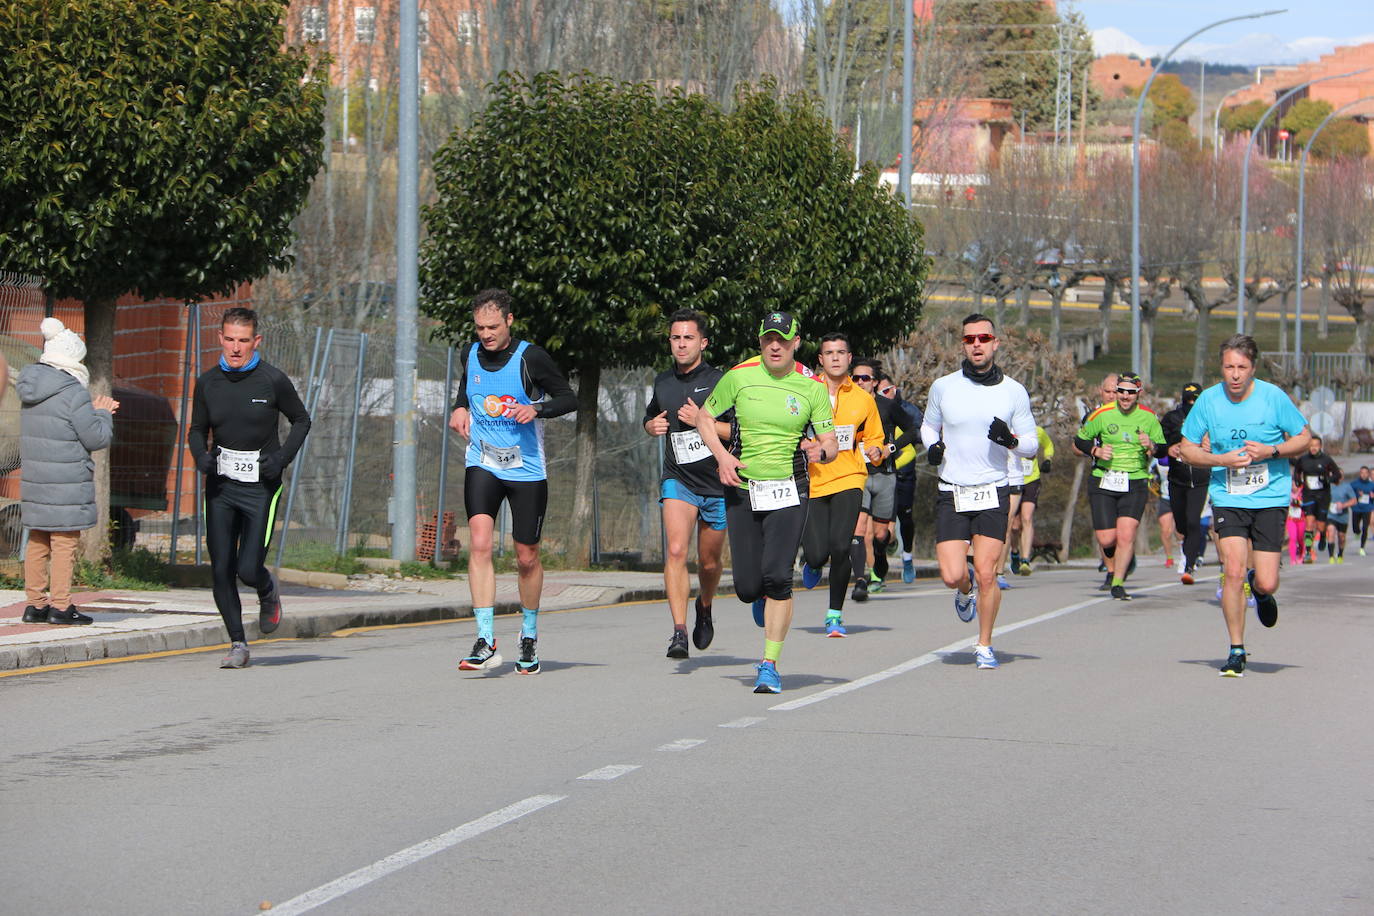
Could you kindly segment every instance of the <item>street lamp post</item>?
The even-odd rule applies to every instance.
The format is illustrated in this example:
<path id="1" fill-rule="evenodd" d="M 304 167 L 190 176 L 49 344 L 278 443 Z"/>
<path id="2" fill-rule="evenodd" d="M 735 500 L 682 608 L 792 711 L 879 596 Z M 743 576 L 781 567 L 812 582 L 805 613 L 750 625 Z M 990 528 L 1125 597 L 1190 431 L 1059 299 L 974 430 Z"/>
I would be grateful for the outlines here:
<path id="1" fill-rule="evenodd" d="M 1236 94 L 1252 88 L 1250 84 L 1231 91 L 1224 95 L 1214 111 L 1213 126 L 1214 162 L 1219 156 L 1221 143 L 1220 140 L 1219 117 L 1227 99 Z"/>
<path id="2" fill-rule="evenodd" d="M 1297 279 L 1294 327 L 1294 370 L 1301 373 L 1302 361 L 1302 338 L 1304 254 L 1305 175 L 1309 153 L 1318 135 L 1331 120 L 1342 112 L 1357 105 L 1374 100 L 1374 95 L 1368 95 L 1353 101 L 1329 113 L 1314 130 L 1310 138 L 1304 146 L 1300 163 L 1300 174 L 1297 209 L 1296 247 L 1296 275 Z"/>
<path id="3" fill-rule="evenodd" d="M 1148 382 L 1149 367 L 1140 366 L 1141 344 L 1140 293 L 1139 287 L 1140 265 L 1140 241 L 1139 234 L 1140 212 L 1140 160 L 1139 145 L 1143 105 L 1148 96 L 1150 88 L 1161 67 L 1178 49 L 1198 35 L 1215 27 L 1232 22 L 1261 18 L 1287 11 L 1280 9 L 1251 14 L 1225 18 L 1203 26 L 1180 41 L 1161 57 L 1140 92 L 1135 114 L 1132 135 L 1132 232 L 1131 255 L 1132 359 L 1133 371 L 1142 372 Z"/>
<path id="4" fill-rule="evenodd" d="M 1238 290 L 1236 320 L 1236 334 L 1244 333 L 1245 327 L 1246 272 L 1246 252 L 1248 209 L 1248 181 L 1250 160 L 1256 138 L 1268 117 L 1283 103 L 1301 91 L 1316 83 L 1353 76 L 1367 72 L 1370 68 L 1362 68 L 1355 71 L 1318 78 L 1303 83 L 1281 95 L 1260 117 L 1247 142 L 1242 167 L 1242 191 L 1239 232 L 1238 271 L 1237 276 Z"/>
<path id="5" fill-rule="evenodd" d="M 906 2 L 904 11 L 903 30 L 904 50 L 902 84 L 902 123 L 901 158 L 898 171 L 898 187 L 905 206 L 910 210 L 911 202 L 911 177 L 912 173 L 914 101 L 914 3 Z"/>

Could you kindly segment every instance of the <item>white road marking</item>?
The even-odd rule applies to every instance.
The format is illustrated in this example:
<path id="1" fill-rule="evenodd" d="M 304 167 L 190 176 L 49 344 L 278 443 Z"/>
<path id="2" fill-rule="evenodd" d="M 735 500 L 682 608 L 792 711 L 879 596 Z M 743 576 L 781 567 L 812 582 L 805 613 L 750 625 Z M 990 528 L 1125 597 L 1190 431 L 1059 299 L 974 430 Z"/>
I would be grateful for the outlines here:
<path id="1" fill-rule="evenodd" d="M 766 720 L 762 717 L 744 717 L 720 724 L 718 727 L 725 728 L 746 728 Z"/>
<path id="2" fill-rule="evenodd" d="M 581 780 L 597 780 L 606 781 L 613 780 L 628 773 L 640 768 L 640 765 L 611 765 L 597 769 L 577 778 Z"/>
<path id="3" fill-rule="evenodd" d="M 682 751 L 691 749 L 705 743 L 705 739 L 698 739 L 684 738 L 662 745 L 657 748 L 658 751 Z"/>
<path id="4" fill-rule="evenodd" d="M 788 711 L 801 708 L 872 685 L 934 662 L 953 652 L 969 648 L 976 643 L 977 636 L 960 640 L 878 672 L 786 702 L 769 707 L 770 711 Z M 1108 596 L 1102 596 L 1057 609 L 1028 619 L 995 628 L 997 634 L 1006 634 L 1025 627 L 1055 619 L 1082 609 L 1114 600 Z M 1154 591 L 1165 588 L 1179 587 L 1179 583 L 1165 583 L 1133 590 L 1136 594 Z"/>
<path id="5" fill-rule="evenodd" d="M 313 909 L 437 853 L 538 810 L 563 800 L 566 796 L 538 795 L 505 807 L 432 838 L 402 850 L 367 866 L 304 893 L 272 908 L 272 912 L 278 916 L 293 916 Z"/>

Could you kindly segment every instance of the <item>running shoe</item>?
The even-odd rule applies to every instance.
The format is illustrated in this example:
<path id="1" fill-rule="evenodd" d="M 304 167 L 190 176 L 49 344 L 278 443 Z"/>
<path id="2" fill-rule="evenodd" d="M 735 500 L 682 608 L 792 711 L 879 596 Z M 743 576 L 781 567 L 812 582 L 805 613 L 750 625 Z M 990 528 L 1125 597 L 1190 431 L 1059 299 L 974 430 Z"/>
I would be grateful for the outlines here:
<path id="1" fill-rule="evenodd" d="M 1247 609 L 1255 609 L 1257 606 L 1257 602 L 1252 592 L 1250 583 L 1248 581 L 1243 584 L 1243 592 L 1245 597 Z"/>
<path id="2" fill-rule="evenodd" d="M 536 652 L 536 637 L 522 636 L 519 641 L 520 649 L 520 655 L 516 663 L 515 669 L 517 674 L 526 675 L 538 674 L 541 669 L 540 662 Z M 685 653 L 685 634 L 680 634 L 683 638 Z"/>
<path id="3" fill-rule="evenodd" d="M 220 669 L 238 669 L 247 667 L 250 663 L 250 653 L 246 642 L 233 642 L 228 653 L 221 659 Z"/>
<path id="4" fill-rule="evenodd" d="M 915 578 L 914 563 L 913 559 L 903 559 L 902 564 L 902 574 L 903 582 L 907 584 L 913 583 Z M 1362 550 L 1360 555 L 1365 555 Z"/>
<path id="5" fill-rule="evenodd" d="M 64 610 L 60 610 L 54 607 L 48 606 L 46 622 L 50 624 L 61 625 L 88 625 L 93 623 L 93 618 L 80 612 L 74 605 L 70 605 Z"/>
<path id="6" fill-rule="evenodd" d="M 954 597 L 954 605 L 957 616 L 962 622 L 971 622 L 976 615 L 977 607 L 977 601 L 976 592 L 972 590 L 967 594 L 961 593 L 956 589 Z"/>
<path id="7" fill-rule="evenodd" d="M 761 628 L 765 626 L 765 618 L 766 598 L 759 598 L 752 603 L 752 610 L 753 618 L 757 626 Z"/>
<path id="8" fill-rule="evenodd" d="M 278 585 L 275 579 L 271 579 L 270 574 L 271 588 L 269 594 L 265 597 L 260 597 L 259 626 L 261 634 L 269 634 L 278 629 L 282 618 L 282 613 Z"/>
<path id="9" fill-rule="evenodd" d="M 1172 568 L 1174 565 L 1174 559 L 1171 557 L 1167 557 L 1164 565 L 1167 568 Z"/>
<path id="10" fill-rule="evenodd" d="M 803 562 L 801 573 L 802 586 L 806 589 L 812 589 L 821 582 L 822 575 L 822 569 L 811 567 Z"/>
<path id="11" fill-rule="evenodd" d="M 1278 616 L 1278 607 L 1276 599 L 1272 594 L 1261 595 L 1253 589 L 1254 571 L 1250 570 L 1247 585 L 1250 590 L 1258 618 L 1261 624 L 1267 628 L 1271 628 L 1276 625 Z"/>
<path id="12" fill-rule="evenodd" d="M 1366 549 L 1362 546 L 1359 550 L 1359 556 L 1364 557 L 1368 554 L 1366 554 Z"/>
<path id="13" fill-rule="evenodd" d="M 826 636 L 832 638 L 843 638 L 847 636 L 847 632 L 842 623 L 842 618 L 838 616 L 827 616 L 825 623 Z"/>
<path id="14" fill-rule="evenodd" d="M 1105 576 L 1102 584 L 1098 587 L 1097 591 L 1106 591 L 1110 590 L 1112 583 L 1112 575 L 1109 571 Z"/>
<path id="15" fill-rule="evenodd" d="M 1181 575 L 1181 582 L 1185 585 L 1191 585 L 1195 584 L 1195 570 L 1191 567 L 1185 567 Z"/>
<path id="16" fill-rule="evenodd" d="M 1305 554 L 1303 562 L 1306 565 L 1314 564 L 1315 562 L 1314 556 L 1312 550 L 1308 549 Z"/>
<path id="17" fill-rule="evenodd" d="M 1008 581 L 1004 575 L 999 573 L 997 576 L 997 584 L 1000 590 L 1005 590 L 1010 587 Z"/>
<path id="18" fill-rule="evenodd" d="M 496 645 L 495 640 L 489 644 L 485 638 L 478 638 L 474 644 L 470 655 L 459 661 L 459 670 L 482 670 L 495 668 L 501 664 L 503 659 L 496 651 Z"/>
<path id="19" fill-rule="evenodd" d="M 868 589 L 870 593 L 875 594 L 882 593 L 885 589 L 885 582 L 875 574 L 871 574 Z"/>
<path id="20" fill-rule="evenodd" d="M 1332 555 L 1328 557 L 1328 565 L 1335 565 L 1337 561 L 1336 556 Z"/>
<path id="21" fill-rule="evenodd" d="M 774 662 L 765 661 L 757 665 L 757 677 L 753 692 L 765 694 L 777 694 L 781 692 L 781 681 Z"/>
<path id="22" fill-rule="evenodd" d="M 852 600 L 862 603 L 867 601 L 869 596 L 869 580 L 866 578 L 859 578 L 854 584 L 851 595 Z"/>
<path id="23" fill-rule="evenodd" d="M 685 631 L 674 630 L 671 637 L 665 657 L 676 659 L 685 659 L 689 657 L 687 641 L 687 636 Z"/>
<path id="24" fill-rule="evenodd" d="M 29 605 L 24 608 L 22 619 L 24 623 L 37 624 L 43 624 L 48 622 L 49 613 L 55 609 L 46 605 L 37 607 Z"/>
<path id="25" fill-rule="evenodd" d="M 1033 564 L 1028 560 L 1023 560 L 1017 573 L 1022 576 L 1030 576 L 1033 572 Z"/>
<path id="26" fill-rule="evenodd" d="M 1110 592 L 1112 599 L 1119 600 L 1128 601 L 1133 599 L 1126 590 L 1123 585 L 1113 585 Z"/>
<path id="27" fill-rule="evenodd" d="M 1135 555 L 1133 555 L 1128 565 L 1125 576 L 1123 576 L 1123 579 L 1128 577 L 1136 571 L 1137 565 L 1137 559 Z"/>
<path id="28" fill-rule="evenodd" d="M 695 601 L 695 620 L 692 637 L 693 643 L 698 650 L 705 650 L 713 640 L 714 632 L 711 607 L 702 605 L 699 595 Z"/>
<path id="29" fill-rule="evenodd" d="M 1219 675 L 1225 677 L 1243 677 L 1247 657 L 1244 649 L 1232 649 L 1226 661 L 1220 669 Z"/>
<path id="30" fill-rule="evenodd" d="M 975 645 L 974 650 L 976 665 L 979 668 L 988 668 L 990 669 L 999 667 L 999 662 L 995 654 L 990 646 Z"/>
<path id="31" fill-rule="evenodd" d="M 1020 575 L 1021 559 L 1018 553 L 1011 553 L 1009 560 L 1010 570 L 1012 574 Z"/>
<path id="32" fill-rule="evenodd" d="M 1325 537 L 1321 537 L 1317 545 L 1316 549 L 1318 553 L 1325 551 L 1327 548 L 1327 540 Z"/>
<path id="33" fill-rule="evenodd" d="M 1344 563 L 1344 558 L 1343 554 L 1337 555 L 1336 562 L 1338 566 Z"/>

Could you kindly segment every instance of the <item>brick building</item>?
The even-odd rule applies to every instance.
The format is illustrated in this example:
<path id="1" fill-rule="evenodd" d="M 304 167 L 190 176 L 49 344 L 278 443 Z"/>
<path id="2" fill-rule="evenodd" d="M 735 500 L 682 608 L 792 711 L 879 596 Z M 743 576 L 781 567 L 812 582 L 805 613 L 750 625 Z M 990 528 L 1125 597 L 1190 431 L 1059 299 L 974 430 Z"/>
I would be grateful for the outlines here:
<path id="1" fill-rule="evenodd" d="M 1359 45 L 1339 47 L 1313 61 L 1264 73 L 1256 84 L 1231 96 L 1227 103 L 1228 107 L 1240 105 L 1257 100 L 1270 104 L 1287 91 L 1310 80 L 1370 68 L 1367 72 L 1315 84 L 1300 92 L 1280 107 L 1278 114 L 1280 119 L 1296 101 L 1306 98 L 1326 101 L 1336 109 L 1363 97 L 1374 95 L 1374 42 Z M 1343 113 L 1342 117 L 1356 117 L 1364 122 L 1374 146 L 1374 102 L 1364 102 Z M 1265 131 L 1270 135 L 1264 148 L 1277 149 L 1276 128 L 1271 126 Z"/>

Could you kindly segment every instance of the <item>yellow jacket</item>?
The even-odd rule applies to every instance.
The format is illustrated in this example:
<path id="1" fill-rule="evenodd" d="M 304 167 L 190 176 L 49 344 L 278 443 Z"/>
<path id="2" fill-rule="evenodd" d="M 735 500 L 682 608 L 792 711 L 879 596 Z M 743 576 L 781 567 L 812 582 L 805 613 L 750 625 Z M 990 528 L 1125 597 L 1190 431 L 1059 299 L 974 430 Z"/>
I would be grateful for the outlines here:
<path id="1" fill-rule="evenodd" d="M 813 463 L 809 464 L 810 496 L 815 497 L 828 495 L 846 490 L 864 487 L 868 472 L 868 462 L 863 451 L 870 447 L 882 447 L 885 440 L 883 428 L 874 398 L 847 377 L 833 397 L 835 431 L 841 447 L 838 456 L 830 463 Z M 846 449 L 844 445 L 846 437 L 852 440 L 852 447 Z"/>

